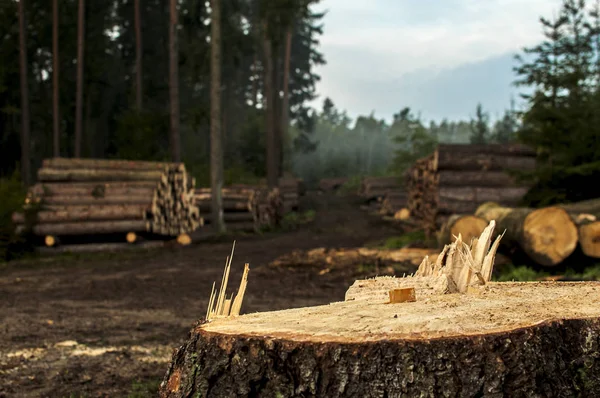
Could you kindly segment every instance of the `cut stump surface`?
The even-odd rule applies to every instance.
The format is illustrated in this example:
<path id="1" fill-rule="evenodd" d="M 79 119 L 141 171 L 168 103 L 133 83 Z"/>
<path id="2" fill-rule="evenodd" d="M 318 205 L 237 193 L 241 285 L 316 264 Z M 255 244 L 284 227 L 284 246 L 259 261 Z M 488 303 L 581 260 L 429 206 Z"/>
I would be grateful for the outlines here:
<path id="1" fill-rule="evenodd" d="M 384 304 L 376 294 L 373 299 L 346 301 L 323 306 L 250 314 L 201 324 L 192 330 L 188 341 L 176 352 L 161 388 L 161 397 L 203 396 L 210 397 L 255 396 L 266 397 L 325 396 L 329 397 L 438 396 L 585 396 L 600 396 L 600 358 L 600 284 L 591 282 L 579 283 L 536 282 L 532 283 L 490 283 L 467 294 L 420 295 L 417 287 L 416 302 Z"/>

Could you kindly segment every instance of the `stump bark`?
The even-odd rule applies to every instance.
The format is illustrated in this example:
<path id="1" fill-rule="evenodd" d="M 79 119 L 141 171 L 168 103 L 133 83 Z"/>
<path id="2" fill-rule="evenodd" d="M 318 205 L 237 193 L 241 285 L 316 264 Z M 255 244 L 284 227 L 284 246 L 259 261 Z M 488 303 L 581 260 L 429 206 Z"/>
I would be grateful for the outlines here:
<path id="1" fill-rule="evenodd" d="M 417 288 L 416 302 L 385 304 L 379 300 L 356 300 L 315 307 L 252 314 L 200 324 L 193 328 L 186 343 L 176 351 L 160 388 L 161 397 L 430 397 L 531 397 L 600 396 L 600 308 L 597 303 L 600 289 L 596 283 L 572 283 L 539 282 L 535 283 L 489 283 L 476 294 L 453 294 L 420 296 Z"/>

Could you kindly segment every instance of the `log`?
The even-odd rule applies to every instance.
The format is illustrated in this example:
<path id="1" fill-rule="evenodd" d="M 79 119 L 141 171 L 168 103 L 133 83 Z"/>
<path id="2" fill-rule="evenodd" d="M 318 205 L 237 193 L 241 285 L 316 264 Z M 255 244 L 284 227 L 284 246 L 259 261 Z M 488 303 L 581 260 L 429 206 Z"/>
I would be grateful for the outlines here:
<path id="1" fill-rule="evenodd" d="M 159 391 L 162 398 L 251 396 L 256 397 L 476 397 L 535 397 L 600 396 L 600 362 L 597 357 L 600 346 L 600 312 L 597 283 L 535 282 L 531 283 L 490 283 L 477 293 L 436 295 L 424 301 L 416 288 L 416 302 L 388 304 L 366 300 L 348 301 L 313 307 L 249 314 L 201 322 L 191 330 L 187 340 L 174 354 Z"/>
<path id="2" fill-rule="evenodd" d="M 58 236 L 79 235 L 102 234 L 138 232 L 143 232 L 147 230 L 146 221 L 142 220 L 124 220 L 122 221 L 105 221 L 83 222 L 71 222 L 47 224 L 37 224 L 32 227 L 32 231 L 35 235 L 42 236 L 49 235 Z M 25 231 L 25 226 L 19 225 L 17 228 L 17 233 L 20 234 Z"/>
<path id="3" fill-rule="evenodd" d="M 517 183 L 514 177 L 503 171 L 463 171 L 443 170 L 439 172 L 439 187 L 452 187 L 457 186 L 461 187 L 465 186 L 486 187 L 515 187 Z"/>
<path id="4" fill-rule="evenodd" d="M 183 171 L 182 164 L 174 163 L 147 161 L 134 161 L 126 160 L 104 159 L 61 158 L 52 158 L 48 159 L 44 159 L 42 163 L 42 168 L 65 169 L 98 169 L 121 170 L 154 171 L 166 172 L 169 168 L 178 171 Z"/>
<path id="5" fill-rule="evenodd" d="M 459 215 L 455 214 L 455 215 L 450 216 L 441 230 L 438 236 L 438 240 L 441 246 L 453 242 L 459 234 L 462 236 L 462 240 L 466 243 L 470 243 L 473 239 L 480 236 L 488 223 L 485 219 L 472 215 Z"/>
<path id="6" fill-rule="evenodd" d="M 534 148 L 519 144 L 439 144 L 437 148 L 438 152 L 449 152 L 463 155 L 482 154 L 504 155 L 521 156 L 535 157 L 537 154 Z"/>
<path id="7" fill-rule="evenodd" d="M 114 186 L 109 184 L 79 184 L 75 183 L 71 184 L 36 184 L 30 188 L 29 192 L 34 195 L 47 197 L 52 196 L 92 196 L 96 197 L 119 196 L 141 196 L 152 197 L 156 191 L 157 187 L 157 183 L 151 182 L 149 187 L 129 185 Z"/>
<path id="8" fill-rule="evenodd" d="M 487 221 L 496 220 L 498 227 L 498 231 L 506 230 L 506 236 L 504 241 L 519 245 L 532 260 L 541 265 L 551 267 L 560 263 L 573 253 L 578 244 L 578 230 L 570 215 L 562 208 L 553 206 L 540 209 L 518 208 L 513 209 L 504 207 L 489 202 L 481 205 L 476 211 L 475 215 Z"/>
<path id="9" fill-rule="evenodd" d="M 43 206 L 96 206 L 123 205 L 144 206 L 149 207 L 153 200 L 153 196 L 142 195 L 142 196 L 125 195 L 121 196 L 113 196 L 97 197 L 85 195 L 61 196 L 45 196 L 41 202 Z"/>
<path id="10" fill-rule="evenodd" d="M 512 170 L 525 171 L 534 170 L 536 165 L 536 159 L 532 157 L 497 155 L 478 153 L 474 153 L 467 156 L 462 153 L 457 152 L 437 151 L 437 170 L 476 171 L 505 171 Z"/>
<path id="11" fill-rule="evenodd" d="M 42 182 L 65 182 L 69 181 L 78 182 L 101 181 L 154 181 L 158 182 L 166 175 L 161 171 L 149 171 L 98 169 L 64 169 L 42 168 L 38 170 L 38 180 Z"/>
<path id="12" fill-rule="evenodd" d="M 593 199 L 589 200 L 573 203 L 556 205 L 562 208 L 571 213 L 585 213 L 589 214 L 600 215 L 600 199 Z"/>
<path id="13" fill-rule="evenodd" d="M 249 200 L 231 200 L 227 199 L 223 201 L 223 209 L 225 212 L 236 211 L 249 211 L 251 206 Z M 196 204 L 199 208 L 202 213 L 210 214 L 211 210 L 211 204 L 210 200 L 204 200 L 197 201 Z"/>
<path id="14" fill-rule="evenodd" d="M 517 204 L 527 192 L 530 188 L 522 187 L 439 187 L 438 191 L 439 199 L 443 200 L 447 199 L 461 201 L 470 201 L 478 203 L 490 202 L 491 201 L 503 204 Z"/>
<path id="15" fill-rule="evenodd" d="M 582 220 L 578 222 L 578 229 L 579 243 L 582 251 L 586 256 L 594 258 L 600 258 L 600 221 L 586 221 Z"/>
<path id="16" fill-rule="evenodd" d="M 42 223 L 57 223 L 81 221 L 96 221 L 119 220 L 142 220 L 146 212 L 150 210 L 150 206 L 140 205 L 97 205 L 93 206 L 67 206 L 51 211 L 38 211 L 35 216 L 37 222 Z M 14 224 L 23 224 L 26 222 L 24 213 L 13 213 L 12 220 Z"/>
<path id="17" fill-rule="evenodd" d="M 321 191 L 326 192 L 333 191 L 338 189 L 345 184 L 348 180 L 349 179 L 344 177 L 342 178 L 336 178 L 322 179 L 319 181 L 318 188 Z"/>
<path id="18" fill-rule="evenodd" d="M 448 199 L 444 200 L 440 199 L 437 205 L 437 214 L 467 214 L 475 212 L 478 206 L 478 203 L 473 201 L 451 200 Z"/>

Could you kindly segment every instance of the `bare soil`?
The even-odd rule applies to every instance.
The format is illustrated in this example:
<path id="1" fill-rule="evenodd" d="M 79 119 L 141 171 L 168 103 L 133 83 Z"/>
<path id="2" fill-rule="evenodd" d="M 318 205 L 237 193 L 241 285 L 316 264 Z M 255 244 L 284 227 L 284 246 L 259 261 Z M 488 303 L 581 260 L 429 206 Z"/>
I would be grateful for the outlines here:
<path id="1" fill-rule="evenodd" d="M 400 233 L 399 231 L 362 211 L 356 198 L 310 193 L 301 202 L 303 209 L 316 209 L 316 220 L 294 230 L 230 237 L 198 242 L 186 247 L 155 249 L 124 253 L 95 253 L 37 258 L 0 265 L 0 397 L 137 397 L 154 396 L 174 349 L 184 341 L 194 323 L 204 316 L 213 281 L 220 281 L 226 257 L 230 252 L 233 239 L 237 241 L 230 280 L 237 286 L 245 261 L 251 268 L 242 313 L 312 306 L 344 300 L 344 293 L 354 280 L 374 275 L 376 269 L 365 266 L 355 268 L 326 270 L 307 266 L 287 268 L 268 266 L 273 259 L 294 250 L 321 247 L 355 247 Z"/>

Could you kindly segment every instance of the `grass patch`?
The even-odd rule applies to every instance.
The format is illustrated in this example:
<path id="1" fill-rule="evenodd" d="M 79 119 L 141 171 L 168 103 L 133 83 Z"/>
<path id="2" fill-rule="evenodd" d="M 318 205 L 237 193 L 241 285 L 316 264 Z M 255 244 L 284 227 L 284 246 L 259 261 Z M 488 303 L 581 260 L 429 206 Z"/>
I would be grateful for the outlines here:
<path id="1" fill-rule="evenodd" d="M 423 230 L 417 230 L 415 231 L 408 232 L 401 235 L 388 238 L 384 240 L 368 243 L 364 246 L 375 249 L 400 249 L 412 244 L 417 243 L 421 243 L 428 247 L 437 247 L 437 242 L 433 239 L 427 239 Z"/>
<path id="2" fill-rule="evenodd" d="M 299 226 L 307 224 L 315 220 L 316 214 L 316 210 L 309 210 L 302 212 L 291 212 L 285 215 L 282 220 L 280 230 L 287 231 L 297 229 Z"/>
<path id="3" fill-rule="evenodd" d="M 361 176 L 352 176 L 354 177 L 349 177 L 347 181 L 337 190 L 338 193 L 343 195 L 357 193 L 361 185 L 363 177 Z"/>
<path id="4" fill-rule="evenodd" d="M 519 266 L 509 265 L 502 268 L 501 274 L 497 277 L 497 281 L 503 282 L 518 281 L 534 281 L 538 279 L 549 275 L 550 274 L 541 271 L 537 271 L 529 267 L 525 266 Z"/>
<path id="5" fill-rule="evenodd" d="M 136 380 L 132 382 L 131 390 L 127 396 L 127 398 L 144 398 L 149 397 L 156 396 L 162 379 L 151 379 L 142 381 Z"/>

